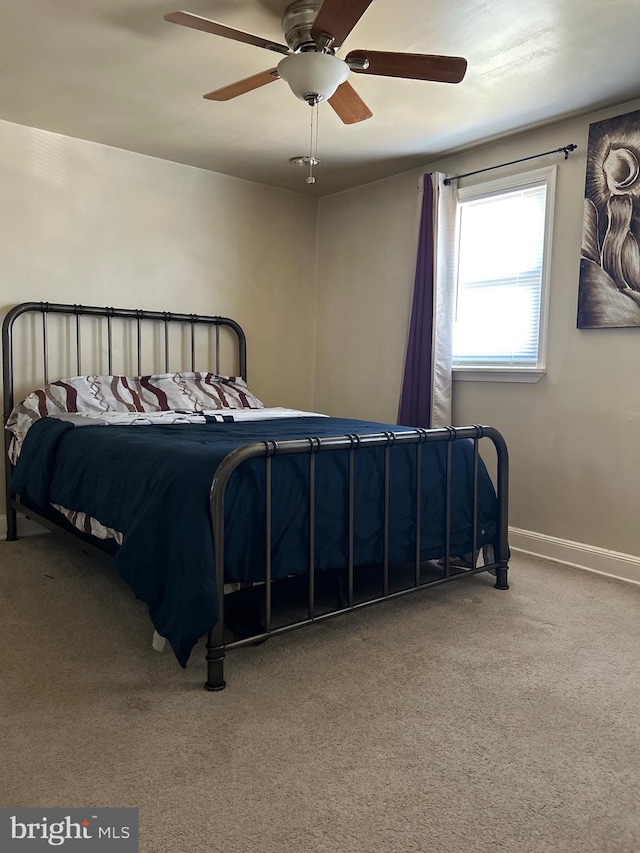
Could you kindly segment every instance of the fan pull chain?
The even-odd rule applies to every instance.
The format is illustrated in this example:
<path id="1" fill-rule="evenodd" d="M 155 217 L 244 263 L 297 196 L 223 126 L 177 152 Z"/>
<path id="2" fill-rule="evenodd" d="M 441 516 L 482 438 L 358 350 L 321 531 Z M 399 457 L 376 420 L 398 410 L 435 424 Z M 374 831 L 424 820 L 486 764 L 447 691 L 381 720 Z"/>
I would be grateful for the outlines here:
<path id="1" fill-rule="evenodd" d="M 318 99 L 311 106 L 310 138 L 309 157 L 309 174 L 306 180 L 307 184 L 312 184 L 316 182 L 316 178 L 313 174 L 313 166 L 319 162 L 318 157 L 318 133 L 319 123 L 318 119 L 319 115 L 318 109 L 319 105 Z"/>

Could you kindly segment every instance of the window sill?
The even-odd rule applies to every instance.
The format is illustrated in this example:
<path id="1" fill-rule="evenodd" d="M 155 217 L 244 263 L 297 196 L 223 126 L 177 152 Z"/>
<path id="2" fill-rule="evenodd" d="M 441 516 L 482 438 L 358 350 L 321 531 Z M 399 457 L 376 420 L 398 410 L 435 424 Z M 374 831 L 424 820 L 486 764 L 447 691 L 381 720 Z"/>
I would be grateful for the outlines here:
<path id="1" fill-rule="evenodd" d="M 496 382 L 517 382 L 536 383 L 546 374 L 546 370 L 538 368 L 529 369 L 525 368 L 459 368 L 453 367 L 453 381 L 473 381 Z"/>

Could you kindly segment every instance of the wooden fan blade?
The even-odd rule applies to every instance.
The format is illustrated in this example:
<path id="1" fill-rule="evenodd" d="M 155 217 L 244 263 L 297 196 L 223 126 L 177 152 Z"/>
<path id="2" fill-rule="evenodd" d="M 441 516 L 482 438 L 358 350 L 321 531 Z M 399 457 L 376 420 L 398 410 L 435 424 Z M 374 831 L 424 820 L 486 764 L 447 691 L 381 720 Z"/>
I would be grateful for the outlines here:
<path id="1" fill-rule="evenodd" d="M 349 53 L 346 58 L 347 65 L 352 61 L 359 62 L 368 61 L 369 65 L 365 70 L 354 66 L 351 70 L 357 73 L 452 83 L 458 83 L 463 79 L 466 72 L 467 64 L 466 58 L 458 57 L 362 50 L 356 50 Z"/>
<path id="2" fill-rule="evenodd" d="M 218 101 L 226 101 L 280 79 L 276 67 L 236 82 L 227 86 L 211 92 L 202 96 L 206 99 Z"/>
<path id="3" fill-rule="evenodd" d="M 327 100 L 343 123 L 348 124 L 358 123 L 372 117 L 373 114 L 348 81 L 341 84 L 332 97 Z"/>
<path id="4" fill-rule="evenodd" d="M 288 47 L 242 31 L 231 28 L 219 23 L 185 11 L 175 11 L 165 15 L 164 20 L 171 23 L 178 24 L 248 44 L 260 47 L 287 55 L 290 51 Z"/>
<path id="5" fill-rule="evenodd" d="M 317 44 L 323 35 L 331 36 L 334 40 L 331 46 L 336 49 L 341 46 L 356 24 L 370 5 L 373 0 L 324 0 L 311 29 L 311 37 Z"/>

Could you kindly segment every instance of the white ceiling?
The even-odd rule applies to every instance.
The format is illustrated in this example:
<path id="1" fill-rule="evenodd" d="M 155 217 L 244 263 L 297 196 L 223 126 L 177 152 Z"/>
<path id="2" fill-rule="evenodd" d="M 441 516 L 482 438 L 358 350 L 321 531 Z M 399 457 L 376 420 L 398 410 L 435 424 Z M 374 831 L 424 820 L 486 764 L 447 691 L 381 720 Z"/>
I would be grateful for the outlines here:
<path id="1" fill-rule="evenodd" d="M 464 82 L 454 85 L 351 74 L 350 81 L 374 113 L 371 120 L 345 127 L 327 104 L 320 106 L 317 184 L 307 186 L 305 171 L 289 164 L 288 158 L 308 153 L 310 108 L 294 97 L 283 80 L 223 103 L 202 100 L 202 94 L 276 65 L 280 58 L 273 52 L 164 22 L 164 13 L 182 8 L 283 44 L 280 20 L 288 0 L 175 0 L 104 0 L 0 0 L 0 118 L 314 195 L 327 194 L 416 167 L 443 154 L 500 135 L 640 96 L 640 0 L 375 0 L 345 42 L 339 56 L 358 48 L 466 56 L 469 66 Z"/>

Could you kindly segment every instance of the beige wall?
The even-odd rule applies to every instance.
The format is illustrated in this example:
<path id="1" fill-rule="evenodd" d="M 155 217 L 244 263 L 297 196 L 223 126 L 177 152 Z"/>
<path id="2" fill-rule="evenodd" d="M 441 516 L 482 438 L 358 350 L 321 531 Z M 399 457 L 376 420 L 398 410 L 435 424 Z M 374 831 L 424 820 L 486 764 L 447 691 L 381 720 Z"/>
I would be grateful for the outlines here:
<path id="1" fill-rule="evenodd" d="M 0 121 L 0 209 L 1 313 L 16 302 L 34 299 L 225 314 L 239 320 L 249 336 L 249 384 L 267 403 L 326 411 L 331 414 L 395 422 L 411 301 L 419 170 L 320 200 L 313 199 L 212 173 Z M 640 384 L 637 380 L 638 329 L 578 331 L 575 324 L 586 144 L 589 122 L 639 108 L 638 101 L 487 145 L 424 166 L 455 174 L 576 142 L 580 149 L 558 168 L 547 375 L 537 384 L 455 383 L 454 423 L 492 423 L 506 434 L 512 461 L 511 523 L 519 528 L 640 556 L 640 493 L 635 484 L 640 466 Z M 318 263 L 316 282 L 316 226 Z"/>
<path id="2" fill-rule="evenodd" d="M 0 122 L 0 270 L 0 315 L 20 301 L 40 300 L 228 315 L 240 322 L 247 334 L 249 385 L 266 403 L 312 409 L 313 333 L 317 200 L 217 174 L 5 122 Z M 0 516 L 4 511 L 4 499 L 0 498 Z"/>
<path id="3" fill-rule="evenodd" d="M 511 524 L 522 529 L 640 556 L 640 491 L 637 480 L 640 469 L 640 383 L 638 379 L 640 329 L 576 330 L 579 261 L 588 123 L 640 108 L 637 101 L 473 149 L 425 166 L 453 173 L 464 172 L 576 143 L 579 149 L 566 161 L 557 156 L 558 169 L 552 271 L 547 375 L 537 384 L 456 382 L 454 388 L 454 422 L 459 425 L 480 422 L 494 425 L 505 434 L 511 454 Z M 316 409 L 334 414 L 395 422 L 409 317 L 415 251 L 416 191 L 420 170 L 327 198 L 320 201 L 316 379 Z"/>

